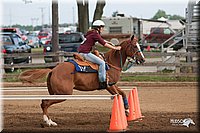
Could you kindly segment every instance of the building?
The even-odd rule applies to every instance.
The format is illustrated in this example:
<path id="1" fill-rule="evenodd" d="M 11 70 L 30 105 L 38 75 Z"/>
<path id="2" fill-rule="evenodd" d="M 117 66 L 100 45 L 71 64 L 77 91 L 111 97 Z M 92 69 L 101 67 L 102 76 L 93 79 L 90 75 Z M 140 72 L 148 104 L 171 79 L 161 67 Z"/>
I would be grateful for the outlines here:
<path id="1" fill-rule="evenodd" d="M 119 15 L 121 16 L 111 17 L 103 17 L 102 20 L 106 23 L 105 28 L 106 30 L 101 34 L 106 38 L 110 38 L 114 37 L 119 38 L 124 38 L 129 37 L 133 34 L 137 35 L 139 39 L 139 40 L 143 40 L 146 35 L 150 34 L 151 30 L 151 28 L 156 27 L 163 28 L 167 28 L 167 27 L 173 30 L 175 32 L 185 27 L 177 20 L 175 21 L 168 20 L 166 21 L 161 20 L 143 19 L 129 16 L 129 17 L 124 16 L 126 15 Z"/>

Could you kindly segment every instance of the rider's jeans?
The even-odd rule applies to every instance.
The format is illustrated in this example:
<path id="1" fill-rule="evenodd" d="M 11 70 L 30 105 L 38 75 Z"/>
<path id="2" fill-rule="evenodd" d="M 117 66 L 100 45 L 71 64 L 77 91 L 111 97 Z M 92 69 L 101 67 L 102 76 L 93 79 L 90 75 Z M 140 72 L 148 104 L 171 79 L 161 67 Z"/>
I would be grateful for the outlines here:
<path id="1" fill-rule="evenodd" d="M 95 55 L 91 53 L 78 53 L 85 58 L 87 60 L 91 62 L 95 63 L 99 65 L 99 69 L 98 73 L 99 81 L 101 82 L 105 82 L 106 81 L 106 77 L 105 62 L 104 61 Z"/>

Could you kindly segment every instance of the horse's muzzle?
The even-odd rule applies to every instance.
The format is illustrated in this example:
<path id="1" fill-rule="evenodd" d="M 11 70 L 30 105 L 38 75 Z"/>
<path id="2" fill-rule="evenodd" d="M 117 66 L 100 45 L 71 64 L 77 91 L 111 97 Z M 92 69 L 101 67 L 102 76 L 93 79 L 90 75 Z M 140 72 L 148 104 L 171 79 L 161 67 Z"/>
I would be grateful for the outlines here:
<path id="1" fill-rule="evenodd" d="M 137 64 L 142 64 L 146 61 L 143 59 L 138 60 L 137 58 L 136 63 Z"/>

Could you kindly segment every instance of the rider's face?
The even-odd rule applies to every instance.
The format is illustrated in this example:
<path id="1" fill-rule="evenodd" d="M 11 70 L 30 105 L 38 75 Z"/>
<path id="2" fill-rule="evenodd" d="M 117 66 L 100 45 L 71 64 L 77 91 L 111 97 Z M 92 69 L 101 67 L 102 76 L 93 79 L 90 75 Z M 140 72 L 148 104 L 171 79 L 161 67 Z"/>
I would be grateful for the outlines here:
<path id="1" fill-rule="evenodd" d="M 104 30 L 104 27 L 100 27 L 99 31 L 100 31 L 101 34 Z"/>

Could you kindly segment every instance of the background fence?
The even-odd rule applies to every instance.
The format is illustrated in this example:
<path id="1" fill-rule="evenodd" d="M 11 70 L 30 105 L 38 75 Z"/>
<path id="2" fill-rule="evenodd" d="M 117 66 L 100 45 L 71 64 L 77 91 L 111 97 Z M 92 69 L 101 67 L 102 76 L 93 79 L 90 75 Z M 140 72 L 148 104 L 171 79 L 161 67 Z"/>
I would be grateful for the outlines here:
<path id="1" fill-rule="evenodd" d="M 198 67 L 199 57 L 197 52 L 179 52 L 169 53 L 151 52 L 144 52 L 145 57 L 150 59 L 150 60 L 154 58 L 164 58 L 169 57 L 168 61 L 172 56 L 174 59 L 174 60 L 170 62 L 164 61 L 165 60 L 150 62 L 146 62 L 141 66 L 151 66 L 164 67 L 168 67 L 172 66 L 176 68 L 175 70 L 176 73 L 180 73 L 180 71 L 181 67 L 192 68 L 196 73 L 198 70 L 197 66 Z M 13 68 L 11 67 L 18 68 L 44 68 L 55 67 L 58 63 L 63 62 L 64 62 L 66 57 L 68 58 L 72 58 L 73 57 L 73 53 L 71 52 L 60 52 L 54 53 L 52 52 L 47 54 L 31 53 L 26 53 L 20 54 L 22 53 L 12 54 L 4 54 L 3 56 L 4 58 L 11 57 L 17 57 L 30 56 L 33 58 L 39 58 L 43 59 L 46 56 L 59 56 L 59 62 L 43 63 L 38 63 L 20 64 L 2 64 L 3 68 Z M 190 62 L 187 62 L 188 56 L 190 59 L 191 57 Z"/>

